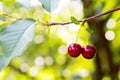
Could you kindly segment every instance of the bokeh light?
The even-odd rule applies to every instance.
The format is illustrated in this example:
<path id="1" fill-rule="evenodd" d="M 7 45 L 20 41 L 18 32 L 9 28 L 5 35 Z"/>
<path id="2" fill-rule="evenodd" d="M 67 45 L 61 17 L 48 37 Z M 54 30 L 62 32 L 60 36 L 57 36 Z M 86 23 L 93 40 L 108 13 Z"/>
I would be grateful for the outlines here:
<path id="1" fill-rule="evenodd" d="M 43 42 L 43 36 L 41 35 L 36 35 L 34 38 L 34 43 L 39 44 Z"/>
<path id="2" fill-rule="evenodd" d="M 79 30 L 80 28 L 80 26 L 75 24 L 69 24 L 69 30 L 73 32 L 75 32 Z"/>
<path id="3" fill-rule="evenodd" d="M 30 4 L 31 2 L 31 6 L 34 6 L 32 7 L 36 6 L 40 5 L 40 4 L 39 0 L 31 0 Z"/>
<path id="4" fill-rule="evenodd" d="M 8 75 L 10 76 L 7 76 L 5 80 L 17 80 L 16 76 L 12 74 Z"/>
<path id="5" fill-rule="evenodd" d="M 106 24 L 107 28 L 111 29 L 115 27 L 116 23 L 115 20 L 111 19 L 110 18 Z"/>
<path id="6" fill-rule="evenodd" d="M 115 37 L 115 35 L 113 31 L 107 31 L 105 34 L 105 38 L 108 40 L 113 40 Z"/>
<path id="7" fill-rule="evenodd" d="M 0 10 L 3 10 L 3 5 L 0 1 Z"/>
<path id="8" fill-rule="evenodd" d="M 84 69 L 80 70 L 79 76 L 80 75 L 82 77 L 87 77 L 89 75 L 89 71 L 85 69 Z"/>
<path id="9" fill-rule="evenodd" d="M 70 70 L 66 69 L 64 71 L 63 69 L 62 75 L 66 77 L 71 75 L 71 74 Z"/>
<path id="10" fill-rule="evenodd" d="M 63 55 L 67 53 L 67 47 L 65 45 L 61 45 L 58 49 L 58 51 L 60 54 L 64 54 Z"/>
<path id="11" fill-rule="evenodd" d="M 118 66 L 119 68 L 119 51 L 120 53 L 119 44 L 119 39 L 120 39 L 119 35 L 120 31 L 119 25 L 119 11 L 115 12 L 110 15 L 94 20 L 92 20 L 89 22 L 84 24 L 84 26 L 81 26 L 81 21 L 79 25 L 73 24 L 73 23 L 65 25 L 56 25 L 48 26 L 42 23 L 50 23 L 59 22 L 57 23 L 71 22 L 70 17 L 72 16 L 76 18 L 78 20 L 83 20 L 91 16 L 92 13 L 93 17 L 95 15 L 111 9 L 118 5 L 119 0 L 110 0 L 112 1 L 103 0 L 99 1 L 95 0 L 94 1 L 90 0 L 49 0 L 50 1 L 54 1 L 51 3 L 55 3 L 55 4 L 51 5 L 50 4 L 50 3 L 44 3 L 48 6 L 55 6 L 56 4 L 55 1 L 60 1 L 59 6 L 54 8 L 57 8 L 49 13 L 45 9 L 45 5 L 40 2 L 42 0 L 1 0 L 0 3 L 0 10 L 3 10 L 6 14 L 7 12 L 8 16 L 3 15 L 0 15 L 0 22 L 4 22 L 5 21 L 5 24 L 0 23 L 0 30 L 2 31 L 3 27 L 1 26 L 6 25 L 6 22 L 14 22 L 11 20 L 16 20 L 17 22 L 16 18 L 10 18 L 10 16 L 21 18 L 30 18 L 34 19 L 38 23 L 33 27 L 35 28 L 33 42 L 30 43 L 30 45 L 27 45 L 26 49 L 23 54 L 16 59 L 14 58 L 6 68 L 0 72 L 0 80 L 93 80 L 97 80 L 99 76 L 98 74 L 105 74 L 99 79 L 104 80 L 112 80 L 111 76 L 115 76 L 119 71 L 118 76 L 118 80 L 120 79 L 120 70 L 116 71 Z M 82 46 L 84 46 L 90 44 L 94 44 L 96 47 L 98 54 L 92 59 L 86 59 L 80 55 L 79 57 L 75 58 L 70 57 L 67 53 L 68 46 L 72 43 L 78 43 Z M 107 42 L 111 43 L 105 46 L 100 44 L 98 43 L 105 43 L 100 39 L 103 37 L 98 34 L 105 34 L 103 35 L 106 39 L 106 43 Z M 0 58 L 2 54 L 3 55 L 4 55 L 4 51 L 1 46 L 1 43 L 2 39 L 1 37 L 0 44 Z M 114 60 L 112 61 L 113 65 L 111 65 L 111 66 L 115 66 L 115 71 L 109 64 L 110 63 L 109 57 Z M 99 21 L 101 24 L 106 26 L 106 28 L 101 27 L 97 28 L 95 27 L 99 26 Z M 109 52 L 106 48 L 106 46 L 111 46 Z M 106 63 L 106 60 L 108 64 L 105 64 L 103 67 L 102 63 Z M 112 55 L 108 53 L 111 51 Z M 12 57 L 15 54 L 11 54 Z M 101 67 L 100 71 L 98 68 Z M 100 19 L 105 19 L 101 21 Z M 7 23 L 8 26 L 10 24 L 8 23 Z M 1 64 L 0 64 L 1 67 L 3 65 Z M 47 0 L 43 0 L 46 2 Z M 107 55 L 107 58 L 103 58 L 106 57 Z M 98 29 L 101 28 L 101 30 Z M 3 60 L 2 58 L 1 61 Z M 111 71 L 114 70 L 113 72 Z M 109 73 L 114 73 L 112 74 Z"/>
<path id="12" fill-rule="evenodd" d="M 35 77 L 36 75 L 37 77 L 39 70 L 38 72 L 38 68 L 34 66 L 35 67 L 31 67 L 29 72 L 31 76 Z"/>
<path id="13" fill-rule="evenodd" d="M 35 65 L 38 66 L 43 66 L 44 64 L 44 58 L 40 56 L 38 57 L 36 57 L 34 61 Z"/>
<path id="14" fill-rule="evenodd" d="M 29 65 L 26 63 L 24 63 L 20 66 L 20 70 L 23 72 L 27 72 L 29 68 Z"/>
<path id="15" fill-rule="evenodd" d="M 52 57 L 48 56 L 45 58 L 45 64 L 48 65 L 52 65 L 54 61 Z"/>

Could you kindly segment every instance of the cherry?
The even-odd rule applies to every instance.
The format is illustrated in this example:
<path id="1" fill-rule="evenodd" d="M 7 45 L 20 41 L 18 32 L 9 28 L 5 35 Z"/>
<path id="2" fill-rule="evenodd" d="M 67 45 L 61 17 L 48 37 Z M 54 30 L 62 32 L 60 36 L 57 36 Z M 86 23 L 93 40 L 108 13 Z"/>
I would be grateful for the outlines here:
<path id="1" fill-rule="evenodd" d="M 80 45 L 76 43 L 73 43 L 69 45 L 68 50 L 68 54 L 72 57 L 77 57 L 81 54 L 82 50 L 81 46 Z"/>
<path id="2" fill-rule="evenodd" d="M 82 56 L 87 59 L 90 59 L 94 57 L 96 52 L 96 47 L 92 45 L 88 45 L 83 47 L 82 48 Z"/>

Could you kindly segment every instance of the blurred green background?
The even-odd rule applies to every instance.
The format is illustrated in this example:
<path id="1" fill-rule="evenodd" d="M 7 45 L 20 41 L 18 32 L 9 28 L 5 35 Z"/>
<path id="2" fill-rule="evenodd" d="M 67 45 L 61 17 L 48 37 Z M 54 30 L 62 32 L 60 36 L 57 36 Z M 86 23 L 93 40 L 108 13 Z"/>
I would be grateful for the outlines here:
<path id="1" fill-rule="evenodd" d="M 39 22 L 35 27 L 35 35 L 33 40 L 29 45 L 27 49 L 23 54 L 22 56 L 17 57 L 13 58 L 10 64 L 4 69 L 0 72 L 0 80 L 120 80 L 120 37 L 119 32 L 120 34 L 120 11 L 115 12 L 101 17 L 95 20 L 89 22 L 84 25 L 83 27 L 80 25 L 71 24 L 62 26 L 63 25 L 51 26 L 46 26 L 39 23 L 43 22 L 41 23 L 48 22 L 66 22 L 70 21 L 70 17 L 73 16 L 77 19 L 80 20 L 115 8 L 120 7 L 120 3 L 119 0 L 66 0 L 62 0 L 59 2 L 59 6 L 53 11 L 50 13 L 43 9 L 41 4 L 39 0 L 0 0 L 0 9 L 12 16 L 20 18 L 32 18 Z M 95 45 L 97 49 L 97 53 L 95 57 L 92 59 L 85 59 L 81 56 L 77 57 L 79 58 L 74 58 L 70 57 L 67 53 L 67 46 L 71 43 L 76 42 L 77 39 L 77 42 L 83 46 L 90 44 L 91 44 Z M 0 16 L 0 22 L 4 22 L 5 21 L 10 22 L 14 20 L 15 19 L 4 17 L 5 16 Z M 0 26 L 2 26 L 1 23 Z"/>

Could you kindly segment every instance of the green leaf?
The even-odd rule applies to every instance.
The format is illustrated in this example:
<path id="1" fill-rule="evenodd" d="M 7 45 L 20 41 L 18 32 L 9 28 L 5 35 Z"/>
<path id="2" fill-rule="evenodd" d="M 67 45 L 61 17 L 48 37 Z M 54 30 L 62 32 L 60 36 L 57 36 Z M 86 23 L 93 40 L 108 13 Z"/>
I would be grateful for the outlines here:
<path id="1" fill-rule="evenodd" d="M 6 26 L 10 24 L 12 22 L 7 21 L 5 22 L 0 22 L 0 31 Z"/>
<path id="2" fill-rule="evenodd" d="M 73 23 L 78 25 L 79 24 L 78 20 L 74 17 L 71 17 L 71 20 Z"/>
<path id="3" fill-rule="evenodd" d="M 0 52 L 1 50 L 0 55 L 0 71 L 9 64 L 10 60 L 14 57 L 16 56 L 20 56 L 24 51 L 26 49 L 29 42 L 32 41 L 34 34 L 34 25 L 36 22 L 32 19 L 30 19 L 26 18 L 28 19 L 23 19 L 15 22 L 5 27 L 5 28 L 0 31 L 0 50 L 1 48 Z"/>
<path id="4" fill-rule="evenodd" d="M 88 28 L 85 29 L 91 34 L 93 33 L 93 30 L 92 30 Z"/>
<path id="5" fill-rule="evenodd" d="M 120 16 L 119 18 L 115 21 L 119 21 L 120 20 Z"/>
<path id="6" fill-rule="evenodd" d="M 43 6 L 43 8 L 49 12 L 51 12 L 57 8 L 60 0 L 40 0 Z"/>
<path id="7" fill-rule="evenodd" d="M 31 4 L 30 6 L 30 0 L 15 0 L 22 6 L 28 8 L 30 8 Z"/>

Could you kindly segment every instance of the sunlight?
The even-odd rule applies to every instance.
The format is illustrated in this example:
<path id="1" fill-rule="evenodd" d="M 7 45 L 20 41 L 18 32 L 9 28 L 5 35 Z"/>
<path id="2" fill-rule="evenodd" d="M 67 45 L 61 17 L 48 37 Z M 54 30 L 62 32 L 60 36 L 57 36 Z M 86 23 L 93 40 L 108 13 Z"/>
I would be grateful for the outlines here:
<path id="1" fill-rule="evenodd" d="M 17 0 L 15 1 L 19 3 L 23 6 L 26 7 L 30 7 L 30 1 L 28 0 Z"/>
<path id="2" fill-rule="evenodd" d="M 65 45 L 61 45 L 58 49 L 58 51 L 60 54 L 64 54 L 63 55 L 67 53 L 67 47 Z"/>
<path id="3" fill-rule="evenodd" d="M 26 63 L 24 63 L 20 66 L 20 70 L 23 72 L 27 72 L 29 67 L 30 66 Z"/>
<path id="4" fill-rule="evenodd" d="M 45 64 L 48 65 L 52 65 L 54 61 L 52 57 L 49 56 L 45 58 Z"/>
<path id="5" fill-rule="evenodd" d="M 80 28 L 80 26 L 75 24 L 70 24 L 69 26 L 69 30 L 73 32 L 75 32 L 79 30 Z"/>
<path id="6" fill-rule="evenodd" d="M 52 73 L 53 72 L 48 70 L 48 72 L 41 72 L 39 75 L 40 79 L 38 80 L 56 80 L 54 78 L 54 74 Z"/>
<path id="7" fill-rule="evenodd" d="M 31 4 L 32 7 L 36 6 L 41 5 L 40 1 L 38 0 L 31 0 L 30 4 Z"/>
<path id="8" fill-rule="evenodd" d="M 7 76 L 5 80 L 17 80 L 16 76 L 12 74 L 8 75 L 10 76 Z"/>
<path id="9" fill-rule="evenodd" d="M 66 14 L 64 13 L 69 10 L 69 14 L 72 10 L 73 15 L 75 15 L 80 18 L 83 16 L 82 9 L 83 11 L 83 6 L 81 0 L 60 0 L 58 8 L 56 8 L 53 12 L 52 10 L 52 14 L 64 14 L 62 13 Z M 77 8 L 76 9 L 76 7 L 77 7 Z M 71 11 L 70 12 L 70 10 L 71 10 Z M 71 15 L 72 15 L 72 14 L 71 13 Z M 65 17 L 65 16 L 64 15 L 64 17 Z"/>
<path id="10" fill-rule="evenodd" d="M 44 61 L 43 57 L 37 57 L 37 59 L 36 57 L 34 62 L 36 66 L 43 66 L 44 65 Z"/>
<path id="11" fill-rule="evenodd" d="M 43 42 L 43 36 L 41 35 L 36 35 L 34 38 L 34 43 L 39 44 Z"/>
<path id="12" fill-rule="evenodd" d="M 113 31 L 107 31 L 105 34 L 105 38 L 108 40 L 113 40 L 115 37 L 115 35 Z"/>
<path id="13" fill-rule="evenodd" d="M 3 10 L 3 5 L 0 1 L 0 10 Z"/>
<path id="14" fill-rule="evenodd" d="M 71 73 L 70 70 L 66 69 L 64 71 L 63 69 L 62 75 L 65 76 L 70 76 Z"/>
<path id="15" fill-rule="evenodd" d="M 38 72 L 38 68 L 36 67 L 31 67 L 30 70 L 30 75 L 34 77 L 35 76 L 37 76 Z"/>
<path id="16" fill-rule="evenodd" d="M 84 69 L 81 70 L 79 75 L 83 77 L 87 77 L 89 74 L 88 70 Z"/>
<path id="17" fill-rule="evenodd" d="M 106 24 L 107 28 L 111 29 L 115 27 L 116 23 L 115 20 L 111 19 L 110 18 Z"/>

